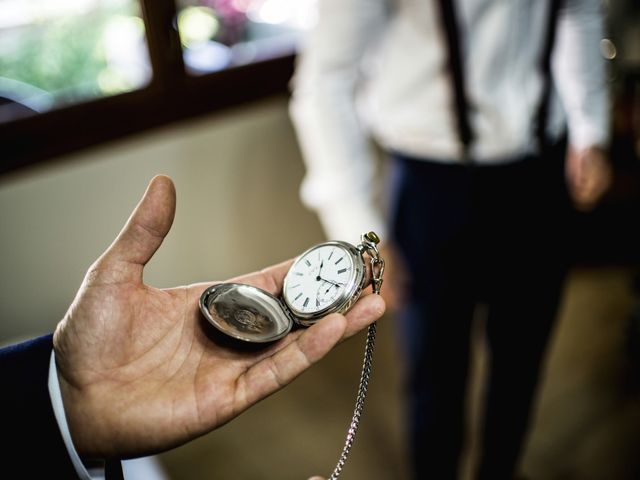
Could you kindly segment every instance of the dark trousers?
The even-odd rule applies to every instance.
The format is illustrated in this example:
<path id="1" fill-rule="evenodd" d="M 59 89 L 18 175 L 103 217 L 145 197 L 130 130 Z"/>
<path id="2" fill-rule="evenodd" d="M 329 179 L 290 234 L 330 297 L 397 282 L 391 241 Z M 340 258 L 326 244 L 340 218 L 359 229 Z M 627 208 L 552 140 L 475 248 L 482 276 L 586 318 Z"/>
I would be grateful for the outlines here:
<path id="1" fill-rule="evenodd" d="M 484 404 L 482 448 L 478 478 L 495 480 L 512 479 L 527 427 L 533 398 L 547 341 L 553 325 L 566 268 L 567 221 L 569 210 L 563 176 L 564 146 L 556 146 L 544 155 L 521 158 L 501 166 L 474 166 L 445 164 L 393 154 L 392 225 L 394 239 L 407 265 L 411 282 L 406 307 L 400 316 L 407 363 L 410 443 L 416 479 L 456 479 L 464 429 L 464 409 L 469 361 L 471 320 L 476 303 L 484 303 L 488 308 L 486 335 L 490 357 Z"/>

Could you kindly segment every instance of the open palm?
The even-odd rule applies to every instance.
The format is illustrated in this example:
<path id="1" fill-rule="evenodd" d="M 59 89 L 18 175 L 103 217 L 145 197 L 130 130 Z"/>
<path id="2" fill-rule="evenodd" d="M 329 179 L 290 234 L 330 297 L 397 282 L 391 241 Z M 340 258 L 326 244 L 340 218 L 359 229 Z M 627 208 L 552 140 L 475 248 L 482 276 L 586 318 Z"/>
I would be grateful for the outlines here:
<path id="1" fill-rule="evenodd" d="M 143 284 L 143 268 L 159 247 L 171 226 L 175 210 L 175 189 L 169 177 L 159 176 L 152 180 L 143 198 L 116 240 L 89 270 L 73 304 L 56 330 L 54 340 L 57 367 L 66 414 L 76 449 L 82 456 L 99 458 L 136 456 L 159 452 L 187 442 L 225 423 L 259 400 L 282 387 L 323 356 L 338 342 L 362 329 L 382 315 L 385 303 L 376 294 L 363 297 L 347 315 L 329 315 L 308 329 L 294 331 L 275 344 L 262 348 L 236 349 L 217 335 L 201 316 L 198 305 L 199 296 L 211 284 L 200 284 L 161 290 Z M 279 294 L 290 261 L 265 270 L 233 279 Z"/>

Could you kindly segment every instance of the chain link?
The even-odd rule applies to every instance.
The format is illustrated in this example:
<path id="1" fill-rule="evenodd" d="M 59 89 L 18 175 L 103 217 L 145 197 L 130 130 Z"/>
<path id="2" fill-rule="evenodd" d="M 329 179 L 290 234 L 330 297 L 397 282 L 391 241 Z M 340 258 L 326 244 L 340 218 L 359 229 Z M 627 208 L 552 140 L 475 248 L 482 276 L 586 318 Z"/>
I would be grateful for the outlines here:
<path id="1" fill-rule="evenodd" d="M 369 381 L 371 376 L 377 326 L 376 321 L 368 327 L 363 364 L 353 415 L 347 434 L 344 446 L 338 461 L 329 479 L 330 480 L 335 480 L 340 476 L 354 442 L 364 407 Z M 377 245 L 380 241 L 377 235 L 373 231 L 362 235 L 362 243 L 357 247 L 361 252 L 366 251 L 370 257 L 371 277 L 371 283 L 374 294 L 380 294 L 380 292 L 385 265 L 384 260 L 380 255 Z"/>
<path id="2" fill-rule="evenodd" d="M 377 326 L 375 322 L 368 327 L 365 349 L 364 361 L 352 420 L 348 430 L 344 447 L 337 463 L 329 479 L 330 480 L 336 480 L 341 474 L 355 439 L 363 409 L 368 388 L 368 385 L 372 370 L 373 353 L 375 344 L 376 332 Z"/>
<path id="3" fill-rule="evenodd" d="M 385 262 L 379 251 L 377 246 L 380 240 L 375 232 L 369 232 L 361 235 L 361 243 L 357 248 L 361 253 L 366 252 L 370 258 L 371 280 L 372 288 L 374 293 L 380 294 L 381 287 L 383 280 L 383 275 L 385 268 Z"/>

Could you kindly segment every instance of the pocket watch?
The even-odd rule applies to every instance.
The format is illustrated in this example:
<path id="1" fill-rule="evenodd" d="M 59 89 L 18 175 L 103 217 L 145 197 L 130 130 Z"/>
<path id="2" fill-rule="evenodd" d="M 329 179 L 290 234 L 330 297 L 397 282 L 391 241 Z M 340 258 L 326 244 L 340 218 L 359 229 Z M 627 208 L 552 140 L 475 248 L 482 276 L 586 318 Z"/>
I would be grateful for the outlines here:
<path id="1" fill-rule="evenodd" d="M 285 277 L 281 297 L 277 298 L 265 290 L 245 284 L 227 283 L 213 285 L 203 292 L 200 299 L 200 309 L 208 321 L 217 329 L 229 336 L 242 341 L 254 343 L 272 342 L 285 336 L 294 325 L 309 326 L 330 313 L 346 313 L 357 300 L 365 287 L 370 283 L 375 293 L 380 291 L 384 269 L 384 259 L 380 256 L 377 246 L 380 240 L 374 231 L 361 235 L 361 243 L 356 246 L 342 241 L 329 241 L 313 246 L 297 257 Z M 370 258 L 368 266 L 364 253 Z"/>
<path id="2" fill-rule="evenodd" d="M 281 298 L 277 298 L 267 291 L 248 285 L 236 283 L 224 283 L 208 287 L 200 297 L 200 309 L 208 321 L 218 330 L 235 339 L 252 343 L 273 342 L 283 337 L 296 325 L 307 327 L 331 313 L 345 313 L 353 306 L 366 286 L 370 283 L 375 294 L 380 294 L 385 263 L 378 250 L 379 237 L 372 231 L 361 235 L 361 243 L 356 246 L 342 241 L 329 241 L 309 248 L 296 259 L 285 276 Z M 355 438 L 364 406 L 371 371 L 376 332 L 376 322 L 368 327 L 365 348 L 365 353 L 355 406 L 341 454 L 329 480 L 336 480 L 341 474 Z M 369 258 L 368 266 L 365 255 Z"/>

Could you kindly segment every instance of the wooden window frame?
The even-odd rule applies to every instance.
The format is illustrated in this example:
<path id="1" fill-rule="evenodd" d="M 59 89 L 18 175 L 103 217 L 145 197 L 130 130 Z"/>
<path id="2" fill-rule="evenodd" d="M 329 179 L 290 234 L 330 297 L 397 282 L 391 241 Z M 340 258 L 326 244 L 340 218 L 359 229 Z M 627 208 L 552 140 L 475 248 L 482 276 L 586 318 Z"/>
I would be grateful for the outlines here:
<path id="1" fill-rule="evenodd" d="M 0 124 L 0 175 L 50 160 L 62 155 L 148 129 L 274 95 L 288 92 L 288 84 L 294 70 L 294 57 L 293 44 L 291 51 L 272 58 L 199 76 L 190 75 L 185 70 L 182 48 L 175 20 L 177 11 L 174 0 L 140 0 L 142 9 L 153 75 L 149 85 L 139 90 L 72 105 Z"/>

